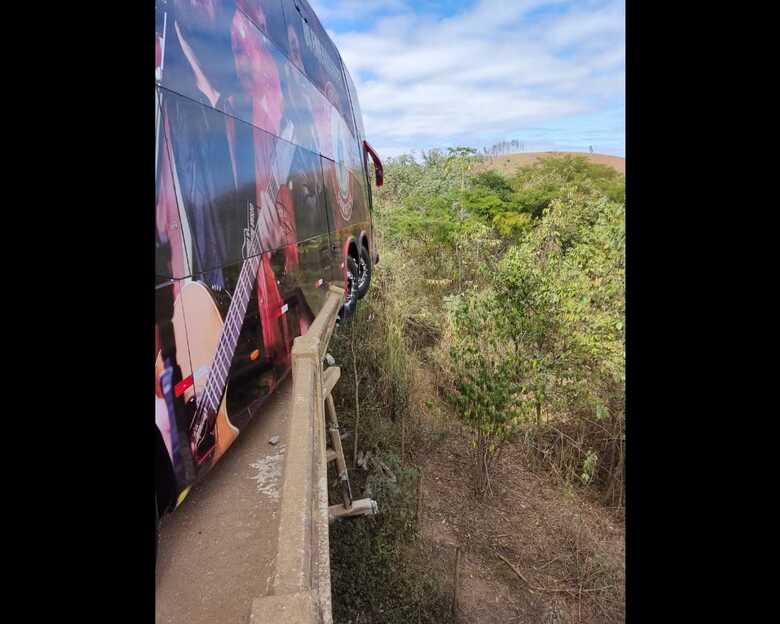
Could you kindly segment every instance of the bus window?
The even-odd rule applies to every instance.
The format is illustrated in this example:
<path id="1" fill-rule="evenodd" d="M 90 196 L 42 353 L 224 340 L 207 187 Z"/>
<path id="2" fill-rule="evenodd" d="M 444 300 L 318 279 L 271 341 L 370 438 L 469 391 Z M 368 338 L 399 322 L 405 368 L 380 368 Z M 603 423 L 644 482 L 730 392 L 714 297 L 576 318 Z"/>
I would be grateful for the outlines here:
<path id="1" fill-rule="evenodd" d="M 245 14 L 265 35 L 286 52 L 287 39 L 286 32 L 286 25 L 282 7 L 282 0 L 236 0 L 236 8 Z"/>
<path id="2" fill-rule="evenodd" d="M 318 156 L 299 147 L 295 151 L 295 155 L 290 176 L 290 183 L 294 205 L 297 241 L 302 241 L 328 232 L 328 225 L 325 207 L 325 194 L 320 164 Z"/>
<path id="3" fill-rule="evenodd" d="M 156 270 L 157 276 L 179 279 L 190 275 L 191 242 L 189 238 L 189 229 L 182 226 L 180 198 L 174 183 L 175 177 L 169 139 L 169 127 L 163 114 L 162 103 L 163 96 L 160 89 L 156 89 L 157 106 L 156 111 Z"/>
<path id="4" fill-rule="evenodd" d="M 287 186 L 296 151 L 293 143 L 173 93 L 166 91 L 165 110 L 171 132 L 171 155 L 188 227 L 182 228 L 183 234 L 191 240 L 192 254 L 192 272 L 201 274 L 211 288 L 221 289 L 224 284 L 221 267 L 238 262 L 250 255 L 282 248 L 296 241 L 294 214 Z M 247 237 L 248 232 L 257 232 L 257 241 Z"/>
<path id="5" fill-rule="evenodd" d="M 311 81 L 340 113 L 350 129 L 350 133 L 354 134 L 354 124 L 341 68 L 341 59 L 335 47 L 306 0 L 292 0 L 283 4 L 288 27 L 288 58 L 305 73 Z"/>
<path id="6" fill-rule="evenodd" d="M 231 45 L 231 32 L 235 10 L 231 3 L 207 2 L 196 4 L 179 0 L 167 2 L 164 20 L 166 28 L 162 85 L 169 89 L 196 101 L 224 111 L 229 96 L 239 92 L 239 83 Z"/>
<path id="7" fill-rule="evenodd" d="M 353 222 L 354 192 L 356 192 L 355 181 L 349 172 L 349 168 L 342 163 L 336 162 L 322 156 L 321 161 L 327 201 L 329 211 L 331 232 L 337 232 Z"/>
<path id="8" fill-rule="evenodd" d="M 350 74 L 344 65 L 343 69 L 346 80 L 349 96 L 356 125 L 358 142 L 361 143 L 365 138 L 365 134 L 362 116 L 356 89 Z"/>

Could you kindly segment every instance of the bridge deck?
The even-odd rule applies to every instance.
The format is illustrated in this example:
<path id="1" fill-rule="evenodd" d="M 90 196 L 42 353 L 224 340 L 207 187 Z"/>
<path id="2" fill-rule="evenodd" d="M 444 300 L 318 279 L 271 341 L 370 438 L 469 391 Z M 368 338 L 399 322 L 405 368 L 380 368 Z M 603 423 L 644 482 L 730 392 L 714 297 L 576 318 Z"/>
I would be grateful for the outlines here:
<path id="1" fill-rule="evenodd" d="M 156 579 L 156 623 L 161 624 L 191 624 L 224 622 L 249 624 L 254 599 L 272 594 L 278 541 L 278 525 L 285 458 L 289 443 L 290 401 L 293 377 L 289 375 L 266 402 L 220 461 L 201 483 L 197 484 L 177 510 L 164 518 L 161 526 Z M 268 440 L 277 434 L 280 439 L 276 445 L 271 445 Z"/>
<path id="2" fill-rule="evenodd" d="M 322 363 L 345 292 L 331 285 L 325 302 L 306 334 L 295 339 L 292 351 L 292 375 L 280 385 L 206 479 L 190 493 L 178 510 L 164 520 L 161 530 L 156 583 L 156 622 L 161 623 L 302 624 L 332 624 L 329 552 L 329 518 L 323 377 L 333 380 L 333 373 L 323 375 Z M 268 443 L 273 436 L 280 436 L 276 445 Z M 374 513 L 376 505 L 369 501 L 368 511 Z"/>

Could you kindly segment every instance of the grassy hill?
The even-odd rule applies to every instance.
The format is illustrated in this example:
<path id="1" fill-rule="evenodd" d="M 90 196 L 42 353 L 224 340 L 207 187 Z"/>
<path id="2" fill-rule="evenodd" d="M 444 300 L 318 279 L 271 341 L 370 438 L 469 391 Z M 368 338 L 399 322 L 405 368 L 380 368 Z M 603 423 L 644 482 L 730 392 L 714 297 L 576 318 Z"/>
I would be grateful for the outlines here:
<path id="1" fill-rule="evenodd" d="M 590 163 L 607 165 L 612 167 L 621 173 L 625 174 L 625 158 L 616 156 L 601 154 L 593 154 L 581 152 L 530 152 L 524 153 L 501 155 L 494 157 L 487 157 L 475 170 L 484 170 L 491 169 L 496 170 L 503 174 L 508 175 L 514 173 L 517 168 L 531 164 L 542 157 L 570 155 L 585 156 Z"/>

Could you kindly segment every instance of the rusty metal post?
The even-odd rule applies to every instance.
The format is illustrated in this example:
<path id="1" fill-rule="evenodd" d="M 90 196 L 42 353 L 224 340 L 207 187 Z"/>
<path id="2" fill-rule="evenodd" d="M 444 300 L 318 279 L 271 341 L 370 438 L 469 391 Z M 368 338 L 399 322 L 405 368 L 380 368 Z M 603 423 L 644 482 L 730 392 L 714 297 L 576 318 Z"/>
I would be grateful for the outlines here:
<path id="1" fill-rule="evenodd" d="M 338 473 L 342 486 L 344 507 L 348 510 L 352 507 L 352 494 L 340 436 L 339 426 L 332 394 L 328 394 L 325 403 L 328 420 L 328 428 L 330 433 L 331 443 L 336 455 L 336 462 Z"/>

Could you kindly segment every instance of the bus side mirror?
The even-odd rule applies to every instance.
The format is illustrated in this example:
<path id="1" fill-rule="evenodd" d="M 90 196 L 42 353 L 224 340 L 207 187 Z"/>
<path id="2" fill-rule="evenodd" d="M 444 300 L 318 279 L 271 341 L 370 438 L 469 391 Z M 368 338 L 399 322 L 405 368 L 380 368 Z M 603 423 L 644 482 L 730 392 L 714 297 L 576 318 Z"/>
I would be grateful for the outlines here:
<path id="1" fill-rule="evenodd" d="M 371 158 L 375 168 L 376 182 L 376 187 L 381 187 L 383 184 L 383 168 L 381 160 L 376 152 L 370 145 L 367 141 L 363 141 L 365 151 Z"/>

